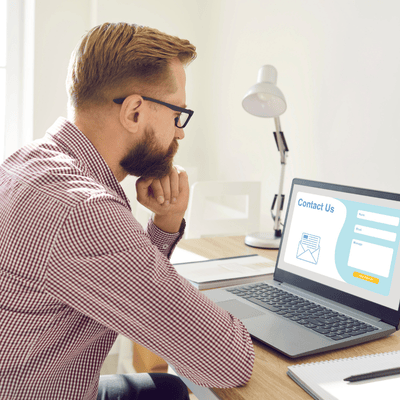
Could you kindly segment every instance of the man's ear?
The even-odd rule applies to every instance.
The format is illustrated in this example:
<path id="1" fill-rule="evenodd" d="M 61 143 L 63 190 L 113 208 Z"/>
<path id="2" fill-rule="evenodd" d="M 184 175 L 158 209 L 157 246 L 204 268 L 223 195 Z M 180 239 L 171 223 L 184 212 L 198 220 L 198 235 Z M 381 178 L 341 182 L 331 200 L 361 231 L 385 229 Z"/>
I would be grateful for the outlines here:
<path id="1" fill-rule="evenodd" d="M 138 95 L 131 95 L 126 98 L 123 103 L 121 107 L 120 114 L 120 121 L 124 128 L 128 131 L 132 133 L 136 133 L 139 129 L 140 124 L 143 124 L 145 117 L 146 112 L 143 103 L 144 102 L 142 97 Z"/>

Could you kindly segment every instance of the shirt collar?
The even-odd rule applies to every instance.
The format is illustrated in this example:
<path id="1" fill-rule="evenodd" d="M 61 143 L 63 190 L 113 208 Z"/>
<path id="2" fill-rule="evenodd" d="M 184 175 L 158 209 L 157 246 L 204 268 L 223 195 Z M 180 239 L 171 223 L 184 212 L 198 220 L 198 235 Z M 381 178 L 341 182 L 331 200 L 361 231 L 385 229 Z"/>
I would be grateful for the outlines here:
<path id="1" fill-rule="evenodd" d="M 130 202 L 123 189 L 107 164 L 95 147 L 85 135 L 72 123 L 63 117 L 59 117 L 56 121 L 47 131 L 54 141 L 60 144 L 75 158 L 80 162 L 84 164 L 87 169 L 92 173 L 94 178 L 102 184 L 115 192 L 127 203 L 130 209 Z"/>

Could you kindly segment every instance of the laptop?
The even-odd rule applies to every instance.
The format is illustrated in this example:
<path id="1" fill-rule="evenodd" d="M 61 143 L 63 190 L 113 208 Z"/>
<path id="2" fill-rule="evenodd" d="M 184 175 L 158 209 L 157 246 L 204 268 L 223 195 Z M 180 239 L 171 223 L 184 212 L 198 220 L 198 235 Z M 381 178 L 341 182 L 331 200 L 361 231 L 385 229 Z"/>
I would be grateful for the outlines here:
<path id="1" fill-rule="evenodd" d="M 205 291 L 204 294 L 244 323 L 252 337 L 292 358 L 315 354 L 355 345 L 387 336 L 399 329 L 400 311 L 400 257 L 398 253 L 400 240 L 400 195 L 396 194 L 299 179 L 293 179 L 282 237 L 273 279 L 257 283 Z"/>

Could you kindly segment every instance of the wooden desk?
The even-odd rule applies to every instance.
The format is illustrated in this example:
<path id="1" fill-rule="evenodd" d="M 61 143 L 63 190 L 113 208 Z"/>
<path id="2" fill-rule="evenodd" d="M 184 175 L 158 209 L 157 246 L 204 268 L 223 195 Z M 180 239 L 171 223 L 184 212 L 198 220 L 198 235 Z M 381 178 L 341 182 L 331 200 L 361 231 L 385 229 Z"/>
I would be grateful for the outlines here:
<path id="1" fill-rule="evenodd" d="M 252 377 L 248 384 L 242 387 L 230 389 L 210 389 L 211 393 L 218 398 L 225 400 L 252 400 L 275 399 L 280 400 L 303 399 L 308 400 L 312 398 L 290 378 L 286 374 L 288 365 L 309 362 L 316 362 L 341 358 L 352 357 L 370 354 L 400 350 L 400 331 L 398 331 L 389 337 L 349 348 L 314 356 L 309 356 L 296 359 L 291 359 L 260 343 L 253 341 L 255 350 L 255 362 Z M 234 237 L 190 239 L 180 241 L 179 247 L 208 258 L 218 258 L 251 254 L 256 254 L 276 259 L 277 251 L 250 248 L 244 244 L 244 237 Z M 197 390 L 191 388 L 195 395 Z"/>

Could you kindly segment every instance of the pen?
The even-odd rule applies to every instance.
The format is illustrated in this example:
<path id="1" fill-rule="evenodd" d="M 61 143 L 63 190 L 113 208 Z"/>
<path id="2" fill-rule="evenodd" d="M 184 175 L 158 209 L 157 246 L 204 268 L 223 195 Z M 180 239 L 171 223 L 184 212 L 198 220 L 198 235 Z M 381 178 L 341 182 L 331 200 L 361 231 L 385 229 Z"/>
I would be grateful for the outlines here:
<path id="1" fill-rule="evenodd" d="M 391 368 L 393 369 L 388 369 L 379 371 L 375 371 L 370 373 L 363 374 L 351 376 L 347 378 L 344 379 L 344 381 L 354 382 L 359 381 L 388 376 L 399 374 L 400 374 L 400 368 Z"/>

